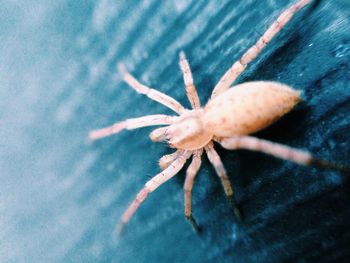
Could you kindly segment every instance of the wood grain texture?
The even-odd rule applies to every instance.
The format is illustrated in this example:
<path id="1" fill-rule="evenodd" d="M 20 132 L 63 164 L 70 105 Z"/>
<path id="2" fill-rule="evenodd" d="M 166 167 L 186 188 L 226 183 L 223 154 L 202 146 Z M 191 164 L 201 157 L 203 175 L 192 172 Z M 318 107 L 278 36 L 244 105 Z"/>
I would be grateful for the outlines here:
<path id="1" fill-rule="evenodd" d="M 350 257 L 349 184 L 348 177 L 337 172 L 299 166 L 256 153 L 243 151 L 231 152 L 218 148 L 245 218 L 244 225 L 237 224 L 215 172 L 205 158 L 196 180 L 193 195 L 193 214 L 204 231 L 200 236 L 195 234 L 183 214 L 183 172 L 150 195 L 131 221 L 123 238 L 116 238 L 114 228 L 123 212 L 146 181 L 159 172 L 158 159 L 172 151 L 164 145 L 151 142 L 148 137 L 151 128 L 125 132 L 89 145 L 86 140 L 89 131 L 128 118 L 151 114 L 167 114 L 171 111 L 137 94 L 123 83 L 117 73 L 117 64 L 121 62 L 141 81 L 175 98 L 188 107 L 178 60 L 180 49 L 186 52 L 202 104 L 208 99 L 215 84 L 228 67 L 248 48 L 291 1 L 264 0 L 234 1 L 177 1 L 173 0 L 123 1 L 102 0 L 96 1 L 75 1 L 61 0 L 54 3 L 15 1 L 1 4 L 0 84 L 1 88 L 0 172 L 0 262 L 322 262 L 344 262 Z M 256 136 L 309 150 L 319 157 L 346 164 L 350 157 L 350 30 L 349 3 L 345 0 L 330 1 L 320 0 L 302 10 L 247 69 L 237 82 L 257 80 L 279 81 L 303 91 L 305 101 L 280 121 Z"/>

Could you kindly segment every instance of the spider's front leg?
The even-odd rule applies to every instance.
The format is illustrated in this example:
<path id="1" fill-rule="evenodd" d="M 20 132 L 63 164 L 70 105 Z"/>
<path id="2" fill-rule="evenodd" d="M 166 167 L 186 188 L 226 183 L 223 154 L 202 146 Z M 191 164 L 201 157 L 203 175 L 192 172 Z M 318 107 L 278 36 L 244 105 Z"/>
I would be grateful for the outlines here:
<path id="1" fill-rule="evenodd" d="M 191 224 L 193 228 L 196 232 L 200 231 L 199 225 L 196 222 L 192 214 L 192 191 L 194 183 L 195 178 L 201 165 L 201 157 L 204 149 L 200 149 L 193 152 L 192 162 L 190 164 L 187 169 L 186 174 L 184 186 L 184 192 L 185 214 L 186 218 Z M 174 161 L 182 151 L 178 149 L 176 152 L 166 155 L 159 159 L 159 164 L 162 170 L 168 168 Z"/>
<path id="2" fill-rule="evenodd" d="M 155 176 L 149 180 L 139 192 L 134 200 L 124 213 L 118 226 L 118 230 L 120 234 L 121 234 L 126 224 L 134 214 L 142 202 L 147 198 L 148 194 L 155 190 L 161 185 L 170 179 L 179 172 L 184 165 L 187 159 L 191 156 L 191 152 L 187 151 L 181 151 L 181 153 L 177 156 L 176 160 L 163 171 Z"/>
<path id="3" fill-rule="evenodd" d="M 220 94 L 229 88 L 231 85 L 245 69 L 249 63 L 257 57 L 262 50 L 273 38 L 290 20 L 300 9 L 312 1 L 313 0 L 299 0 L 294 4 L 284 11 L 272 24 L 263 35 L 259 38 L 257 42 L 243 54 L 243 56 L 230 67 L 221 78 L 214 88 L 212 93 L 211 98 L 213 98 Z"/>
<path id="4" fill-rule="evenodd" d="M 328 168 L 338 170 L 342 172 L 349 172 L 350 168 L 343 165 L 339 165 L 331 163 L 327 161 L 314 158 L 309 152 L 293 148 L 288 146 L 249 136 L 235 136 L 229 138 L 219 139 L 217 140 L 224 148 L 232 150 L 239 149 L 243 149 L 261 152 L 267 154 L 303 165 L 310 165 L 319 167 L 324 168 Z"/>
<path id="5" fill-rule="evenodd" d="M 236 218 L 240 221 L 242 221 L 242 216 L 240 211 L 237 206 L 235 199 L 233 190 L 224 166 L 218 153 L 215 151 L 214 146 L 212 142 L 210 142 L 205 148 L 208 158 L 212 165 L 213 165 L 216 172 L 220 179 L 224 189 L 226 195 L 233 208 Z"/>
<path id="6" fill-rule="evenodd" d="M 151 99 L 160 103 L 176 112 L 176 113 L 181 114 L 185 109 L 178 101 L 171 97 L 161 92 L 142 84 L 126 70 L 126 68 L 123 64 L 119 64 L 118 66 L 120 74 L 121 74 L 125 82 L 132 88 L 137 92 L 145 95 Z"/>
<path id="7" fill-rule="evenodd" d="M 200 230 L 199 226 L 196 222 L 196 221 L 192 215 L 192 191 L 195 178 L 201 165 L 201 158 L 203 151 L 203 149 L 199 149 L 201 150 L 196 150 L 193 155 L 193 159 L 186 172 L 186 177 L 184 185 L 184 189 L 185 211 L 185 215 L 187 219 L 191 224 L 193 228 L 196 232 L 199 232 Z"/>
<path id="8" fill-rule="evenodd" d="M 186 94 L 191 104 L 192 108 L 196 109 L 200 108 L 200 102 L 196 88 L 194 84 L 192 73 L 189 64 L 188 60 L 186 58 L 185 54 L 182 50 L 179 55 L 180 59 L 179 64 L 183 74 L 183 77 L 185 85 Z"/>
<path id="9" fill-rule="evenodd" d="M 92 140 L 100 139 L 104 137 L 110 136 L 110 135 L 118 133 L 123 130 L 126 129 L 130 130 L 149 126 L 166 125 L 174 123 L 178 118 L 177 116 L 173 116 L 158 114 L 154 115 L 150 115 L 137 118 L 128 119 L 124 121 L 120 122 L 118 122 L 108 127 L 92 131 L 89 134 L 89 138 Z"/>

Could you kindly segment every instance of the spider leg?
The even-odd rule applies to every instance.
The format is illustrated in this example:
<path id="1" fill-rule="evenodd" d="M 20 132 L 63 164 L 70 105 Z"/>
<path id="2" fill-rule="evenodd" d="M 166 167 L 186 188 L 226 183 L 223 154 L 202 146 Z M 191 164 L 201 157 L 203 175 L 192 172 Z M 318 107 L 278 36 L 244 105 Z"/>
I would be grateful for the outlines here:
<path id="1" fill-rule="evenodd" d="M 298 11 L 313 0 L 299 0 L 283 12 L 280 15 L 272 24 L 263 35 L 259 38 L 257 42 L 244 53 L 243 56 L 230 67 L 221 78 L 214 88 L 212 93 L 211 98 L 213 98 L 228 89 L 231 85 L 237 78 L 245 69 L 250 62 L 257 57 L 262 50 L 272 39 L 290 20 L 294 15 Z"/>
<path id="2" fill-rule="evenodd" d="M 194 84 L 193 78 L 189 63 L 183 51 L 181 51 L 179 56 L 180 58 L 179 63 L 181 70 L 183 74 L 184 83 L 185 83 L 186 94 L 191 104 L 192 108 L 196 109 L 201 107 L 200 106 L 200 102 L 196 88 Z"/>
<path id="3" fill-rule="evenodd" d="M 233 208 L 236 218 L 240 221 L 242 221 L 242 217 L 241 213 L 238 208 L 234 197 L 234 193 L 230 182 L 223 164 L 220 157 L 214 148 L 214 146 L 212 142 L 210 142 L 205 148 L 208 158 L 212 165 L 213 165 L 216 172 L 220 179 L 224 189 L 226 195 Z"/>
<path id="4" fill-rule="evenodd" d="M 124 121 L 116 123 L 111 126 L 96 130 L 92 131 L 89 134 L 89 139 L 94 140 L 98 139 L 118 133 L 124 129 L 128 129 L 129 130 L 143 127 L 159 125 L 164 125 L 171 124 L 178 118 L 177 116 L 173 116 L 158 114 L 154 115 L 149 115 L 141 117 L 128 119 Z"/>
<path id="5" fill-rule="evenodd" d="M 163 170 L 169 167 L 170 164 L 174 162 L 179 154 L 180 154 L 181 150 L 178 150 L 173 153 L 166 155 L 164 155 L 164 156 L 160 158 L 159 163 L 160 168 Z"/>
<path id="6" fill-rule="evenodd" d="M 191 156 L 192 152 L 188 151 L 181 151 L 176 160 L 167 168 L 149 180 L 139 192 L 136 197 L 131 204 L 127 209 L 122 216 L 120 223 L 118 226 L 119 233 L 122 233 L 123 229 L 126 224 L 134 214 L 142 202 L 147 198 L 148 194 L 152 192 L 165 182 L 170 179 L 179 172 L 184 165 L 187 159 Z"/>
<path id="7" fill-rule="evenodd" d="M 291 161 L 301 165 L 312 165 L 323 168 L 327 168 L 334 169 L 345 172 L 349 172 L 350 168 L 345 166 L 339 165 L 334 164 L 324 160 L 315 159 L 309 152 L 297 149 L 284 145 L 253 137 L 249 136 L 234 136 L 236 137 L 225 138 L 217 141 L 225 148 L 228 149 L 244 149 L 261 152 L 283 159 Z"/>
<path id="8" fill-rule="evenodd" d="M 138 81 L 128 72 L 123 64 L 119 64 L 119 71 L 122 76 L 124 80 L 128 85 L 139 93 L 145 95 L 151 99 L 160 103 L 171 109 L 175 112 L 179 114 L 185 110 L 185 108 L 176 100 L 169 96 L 154 89 L 148 87 L 142 84 Z"/>
<path id="9" fill-rule="evenodd" d="M 186 177 L 184 185 L 184 189 L 185 211 L 185 215 L 187 219 L 191 224 L 193 228 L 198 233 L 200 229 L 198 225 L 192 215 L 192 190 L 195 178 L 199 169 L 201 165 L 201 158 L 203 151 L 203 149 L 199 149 L 201 150 L 196 150 L 193 155 L 192 161 L 188 168 L 186 172 Z"/>

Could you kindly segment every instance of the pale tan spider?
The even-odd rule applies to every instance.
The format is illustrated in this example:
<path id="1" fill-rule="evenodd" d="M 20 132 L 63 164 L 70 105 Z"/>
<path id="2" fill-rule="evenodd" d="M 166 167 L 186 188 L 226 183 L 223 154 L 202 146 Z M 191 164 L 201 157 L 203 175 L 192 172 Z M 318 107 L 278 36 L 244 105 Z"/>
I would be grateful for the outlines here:
<path id="1" fill-rule="evenodd" d="M 150 115 L 126 120 L 113 125 L 90 133 L 90 138 L 94 140 L 117 133 L 124 129 L 134 129 L 148 126 L 161 125 L 169 125 L 155 130 L 149 135 L 154 142 L 167 141 L 170 147 L 177 149 L 174 153 L 162 157 L 159 162 L 162 171 L 147 182 L 123 215 L 121 219 L 120 230 L 130 219 L 142 202 L 146 199 L 147 195 L 178 173 L 188 159 L 192 156 L 192 161 L 187 170 L 184 186 L 185 215 L 196 231 L 199 227 L 192 215 L 191 206 L 192 189 L 195 177 L 201 165 L 201 157 L 204 150 L 221 181 L 226 195 L 233 207 L 235 215 L 240 219 L 241 215 L 237 207 L 231 185 L 222 162 L 214 147 L 214 140 L 227 149 L 245 149 L 262 152 L 280 158 L 304 165 L 310 164 L 343 170 L 343 167 L 336 166 L 327 162 L 314 159 L 308 152 L 253 137 L 248 135 L 265 128 L 291 110 L 300 100 L 300 92 L 281 83 L 262 81 L 249 82 L 237 85 L 230 89 L 231 85 L 247 66 L 261 51 L 291 18 L 299 10 L 312 0 L 299 0 L 280 15 L 254 45 L 246 51 L 240 59 L 233 64 L 217 83 L 207 104 L 202 107 L 194 84 L 189 64 L 183 52 L 180 53 L 180 65 L 183 75 L 187 96 L 193 108 L 192 110 L 185 109 L 178 101 L 158 91 L 141 84 L 121 64 L 119 69 L 124 79 L 133 89 L 166 106 L 176 112 L 179 116 L 157 115 Z"/>

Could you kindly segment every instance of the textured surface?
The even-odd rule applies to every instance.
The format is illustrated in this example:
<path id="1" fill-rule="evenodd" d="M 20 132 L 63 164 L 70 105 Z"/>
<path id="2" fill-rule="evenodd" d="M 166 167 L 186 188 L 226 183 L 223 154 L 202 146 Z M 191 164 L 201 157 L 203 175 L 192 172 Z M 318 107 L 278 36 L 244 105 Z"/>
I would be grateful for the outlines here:
<path id="1" fill-rule="evenodd" d="M 0 262 L 322 262 L 344 261 L 350 257 L 349 190 L 346 176 L 336 172 L 298 166 L 259 154 L 244 151 L 232 152 L 219 149 L 245 216 L 245 225 L 237 225 L 214 172 L 205 158 L 194 189 L 194 215 L 205 230 L 201 236 L 195 235 L 183 215 L 183 172 L 152 194 L 129 224 L 127 233 L 121 240 L 115 237 L 114 227 L 121 214 L 146 180 L 159 171 L 157 164 L 159 158 L 170 151 L 165 145 L 152 143 L 148 138 L 149 128 L 123 133 L 90 145 L 85 142 L 88 131 L 125 118 L 157 113 L 170 113 L 167 109 L 138 95 L 121 82 L 115 67 L 121 60 L 142 81 L 174 97 L 188 107 L 178 66 L 178 53 L 182 48 L 187 52 L 202 102 L 206 101 L 215 83 L 233 61 L 254 42 L 285 6 L 293 1 L 264 0 L 234 1 L 174 1 L 114 1 L 110 0 L 88 1 L 24 1 L 0 1 L 0 135 Z M 293 112 L 257 136 L 293 146 L 309 149 L 318 156 L 346 164 L 350 156 L 350 102 L 350 6 L 348 0 L 328 1 L 322 0 L 304 9 L 249 67 L 239 80 L 271 80 L 280 81 L 304 91 L 305 102 Z"/>

